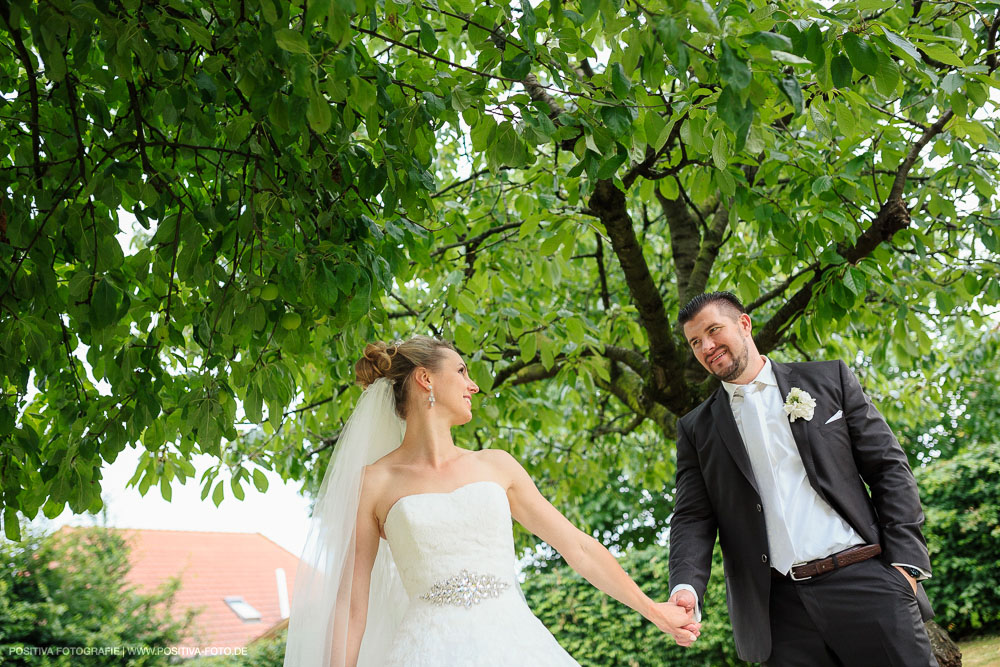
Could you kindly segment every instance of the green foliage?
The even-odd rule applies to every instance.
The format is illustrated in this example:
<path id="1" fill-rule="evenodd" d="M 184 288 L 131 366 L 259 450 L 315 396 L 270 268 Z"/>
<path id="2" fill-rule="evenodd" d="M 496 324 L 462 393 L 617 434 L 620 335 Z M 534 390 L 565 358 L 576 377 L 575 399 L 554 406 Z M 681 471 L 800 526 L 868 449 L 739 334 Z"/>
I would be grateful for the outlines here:
<path id="1" fill-rule="evenodd" d="M 178 582 L 154 594 L 139 594 L 124 582 L 129 566 L 127 545 L 118 534 L 103 527 L 60 532 L 42 537 L 28 534 L 19 544 L 0 540 L 0 655 L 4 664 L 21 665 L 69 666 L 81 664 L 151 666 L 168 664 L 168 655 L 101 655 L 98 651 L 157 648 L 164 649 L 177 643 L 192 619 L 172 620 L 168 611 Z M 31 648 L 59 650 L 51 656 L 32 655 L 23 651 Z M 74 650 L 92 652 L 76 654 Z"/>
<path id="2" fill-rule="evenodd" d="M 663 633 L 635 612 L 602 593 L 571 570 L 564 566 L 541 573 L 530 574 L 521 586 L 532 610 L 553 633 L 562 646 L 585 667 L 655 667 L 672 664 L 711 667 L 746 664 L 736 656 L 726 605 L 721 556 L 717 548 L 712 576 L 706 594 L 701 636 L 692 647 L 687 649 L 677 646 L 669 635 Z M 666 547 L 652 546 L 632 551 L 619 561 L 647 595 L 657 600 L 665 600 L 669 597 Z"/>
<path id="3" fill-rule="evenodd" d="M 240 656 L 224 656 L 195 658 L 185 662 L 188 667 L 282 667 L 284 663 L 286 632 L 281 632 L 279 636 L 256 640 L 247 647 L 247 654 Z"/>
<path id="4" fill-rule="evenodd" d="M 996 548 L 1000 540 L 1000 445 L 990 444 L 970 448 L 953 459 L 936 462 L 917 472 L 926 518 L 924 532 L 930 551 L 934 577 L 924 585 L 934 605 L 938 622 L 957 636 L 996 633 L 1000 628 L 1000 551 Z"/>
<path id="5" fill-rule="evenodd" d="M 749 303 L 761 347 L 776 359 L 849 358 L 898 429 L 921 419 L 928 403 L 949 406 L 963 378 L 940 370 L 976 347 L 1000 300 L 996 104 L 995 4 L 755 2 L 523 3 L 240 0 L 95 4 L 84 0 L 0 1 L 0 87 L 5 91 L 0 138 L 0 463 L 6 534 L 18 536 L 18 517 L 100 508 L 101 467 L 129 445 L 144 450 L 132 484 L 164 495 L 193 476 L 192 456 L 207 452 L 219 461 L 198 480 L 205 500 L 236 496 L 266 468 L 314 488 L 355 398 L 351 366 L 366 341 L 429 331 L 456 340 L 484 391 L 464 444 L 506 448 L 527 465 L 547 495 L 584 528 L 626 548 L 651 543 L 669 515 L 674 421 L 712 390 L 672 320 L 680 304 L 705 289 L 732 288 Z M 124 249 L 116 236 L 122 227 L 135 233 Z"/>
<path id="6" fill-rule="evenodd" d="M 996 380 L 997 349 L 1000 344 L 1000 329 L 994 329 L 991 333 L 983 337 L 964 353 L 954 355 L 939 370 L 939 378 L 932 382 L 941 392 L 936 405 L 930 405 L 900 431 L 901 441 L 907 444 L 914 464 L 941 459 L 950 459 L 964 452 L 980 451 L 983 446 L 996 442 L 1000 431 L 1000 392 Z M 949 382 L 948 376 L 962 378 L 960 383 Z"/>

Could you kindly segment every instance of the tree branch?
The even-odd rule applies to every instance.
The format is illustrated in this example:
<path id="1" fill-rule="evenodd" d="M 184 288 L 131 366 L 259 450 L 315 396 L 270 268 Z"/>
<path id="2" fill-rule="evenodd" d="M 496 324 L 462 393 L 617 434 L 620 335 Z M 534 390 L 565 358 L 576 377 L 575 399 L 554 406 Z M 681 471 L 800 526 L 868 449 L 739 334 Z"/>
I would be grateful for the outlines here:
<path id="1" fill-rule="evenodd" d="M 923 148 L 927 145 L 932 138 L 941 132 L 946 124 L 954 115 L 953 110 L 947 110 L 934 124 L 927 128 L 921 137 L 911 147 L 906 157 L 897 170 L 893 185 L 888 197 L 889 201 L 893 199 L 901 199 L 908 174 Z"/>
<path id="2" fill-rule="evenodd" d="M 647 386 L 639 375 L 626 368 L 622 368 L 612 376 L 611 382 L 607 382 L 595 376 L 594 381 L 597 386 L 613 395 L 622 403 L 635 414 L 650 419 L 655 422 L 666 437 L 670 439 L 676 439 L 676 418 L 666 407 L 651 398 L 645 390 Z"/>
<path id="3" fill-rule="evenodd" d="M 433 252 L 431 256 L 438 256 L 444 254 L 447 250 L 459 247 L 473 247 L 477 246 L 485 239 L 495 234 L 520 227 L 523 222 L 517 222 L 506 224 L 491 228 L 480 234 L 474 237 L 461 241 L 443 246 Z"/>
<path id="4" fill-rule="evenodd" d="M 32 142 L 33 162 L 33 170 L 36 187 L 41 187 L 41 183 L 43 172 L 41 161 L 41 142 L 39 122 L 39 101 L 37 85 L 37 75 L 30 56 L 24 43 L 19 27 L 11 24 L 9 4 L 5 1 L 0 5 L 5 23 L 12 37 L 20 59 L 26 71 L 31 110 L 31 116 L 30 125 Z"/>
<path id="5" fill-rule="evenodd" d="M 730 210 L 728 206 L 723 205 L 717 209 L 711 225 L 705 233 L 686 289 L 680 303 L 685 304 L 696 295 L 704 292 L 706 286 L 719 251 L 724 242 L 726 231 L 729 225 Z"/>
<path id="6" fill-rule="evenodd" d="M 924 132 L 922 136 L 914 143 L 897 169 L 893 185 L 888 197 L 869 227 L 849 246 L 842 245 L 838 247 L 838 253 L 851 264 L 855 264 L 872 253 L 879 244 L 889 241 L 895 233 L 907 227 L 910 223 L 909 212 L 902 198 L 907 176 L 922 150 L 944 127 L 954 114 L 950 109 Z M 759 350 L 765 354 L 779 344 L 788 326 L 804 312 L 815 290 L 832 266 L 817 272 L 768 320 L 754 337 Z"/>
<path id="7" fill-rule="evenodd" d="M 679 359 L 663 303 L 635 234 L 631 219 L 627 211 L 624 193 L 609 180 L 602 180 L 597 182 L 588 207 L 597 213 L 604 225 L 622 269 L 633 302 L 637 307 L 641 323 L 647 333 L 650 344 L 652 390 L 659 401 L 670 406 L 673 411 L 679 413 L 692 407 L 692 398 L 685 383 L 673 382 L 674 378 L 681 377 L 683 367 Z"/>
<path id="8" fill-rule="evenodd" d="M 752 314 L 755 310 L 781 295 L 796 279 L 808 272 L 817 270 L 820 266 L 815 263 L 790 276 L 773 289 L 762 295 L 757 299 L 751 303 L 745 306 L 746 311 Z"/>
<path id="9" fill-rule="evenodd" d="M 671 249 L 676 277 L 676 283 L 679 303 L 683 304 L 688 301 L 683 297 L 688 291 L 688 286 L 698 253 L 700 242 L 700 234 L 698 225 L 681 196 L 670 200 L 657 189 L 656 195 L 663 211 L 669 228 Z"/>

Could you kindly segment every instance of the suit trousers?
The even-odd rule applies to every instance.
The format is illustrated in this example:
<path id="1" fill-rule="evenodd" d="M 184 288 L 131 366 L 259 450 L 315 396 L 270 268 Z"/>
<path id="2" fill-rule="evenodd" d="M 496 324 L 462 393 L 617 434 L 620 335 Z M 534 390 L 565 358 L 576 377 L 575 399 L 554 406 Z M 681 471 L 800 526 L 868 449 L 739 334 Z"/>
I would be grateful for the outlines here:
<path id="1" fill-rule="evenodd" d="M 903 574 L 877 557 L 799 582 L 785 579 L 772 579 L 770 599 L 770 621 L 772 640 L 772 653 L 764 664 L 769 667 L 937 667 L 913 591 Z"/>

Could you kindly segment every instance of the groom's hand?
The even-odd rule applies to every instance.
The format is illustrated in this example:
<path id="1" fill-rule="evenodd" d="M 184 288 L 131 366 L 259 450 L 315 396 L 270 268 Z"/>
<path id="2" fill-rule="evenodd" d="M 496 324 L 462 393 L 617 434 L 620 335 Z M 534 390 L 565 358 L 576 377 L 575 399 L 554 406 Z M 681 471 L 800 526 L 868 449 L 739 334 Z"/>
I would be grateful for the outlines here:
<path id="1" fill-rule="evenodd" d="M 650 612 L 647 616 L 662 631 L 670 634 L 678 645 L 687 647 L 693 644 L 700 634 L 700 624 L 694 621 L 692 611 L 671 602 L 664 603 L 654 603 Z"/>
<path id="2" fill-rule="evenodd" d="M 692 614 L 694 613 L 696 605 L 696 599 L 693 593 L 688 590 L 682 589 L 675 592 L 667 602 L 683 607 L 687 611 Z"/>
<path id="3" fill-rule="evenodd" d="M 696 599 L 693 593 L 687 590 L 682 589 L 675 592 L 673 596 L 668 600 L 668 604 L 676 605 L 685 611 L 692 622 L 679 627 L 668 630 L 677 644 L 683 647 L 690 647 L 700 634 L 700 623 L 694 622 L 694 614 L 696 606 Z"/>
<path id="4" fill-rule="evenodd" d="M 910 586 L 913 591 L 914 595 L 917 595 L 917 580 L 909 575 L 902 567 L 897 566 L 893 566 L 905 577 Z"/>

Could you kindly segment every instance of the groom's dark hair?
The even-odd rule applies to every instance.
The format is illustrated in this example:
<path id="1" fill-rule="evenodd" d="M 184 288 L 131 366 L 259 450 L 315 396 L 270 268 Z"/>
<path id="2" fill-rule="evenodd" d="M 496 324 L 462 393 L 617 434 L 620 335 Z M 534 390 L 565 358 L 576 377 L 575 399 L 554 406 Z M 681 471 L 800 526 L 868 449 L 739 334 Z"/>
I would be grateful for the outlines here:
<path id="1" fill-rule="evenodd" d="M 716 292 L 704 293 L 697 296 L 690 300 L 678 313 L 678 323 L 683 327 L 686 323 L 692 319 L 707 306 L 714 303 L 723 303 L 735 309 L 737 316 L 746 312 L 745 308 L 739 298 L 729 291 L 718 291 Z"/>

